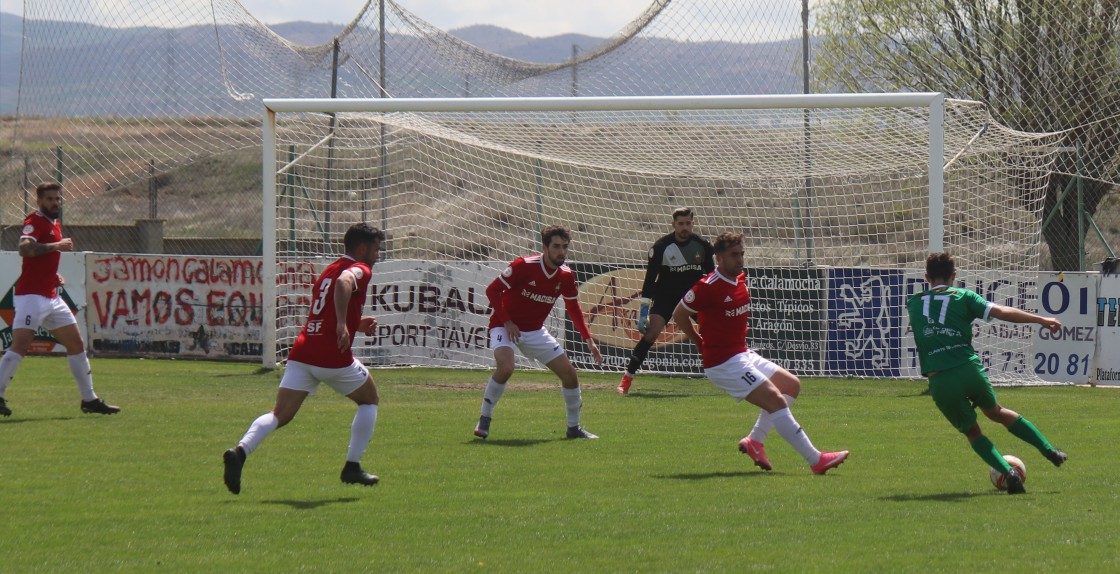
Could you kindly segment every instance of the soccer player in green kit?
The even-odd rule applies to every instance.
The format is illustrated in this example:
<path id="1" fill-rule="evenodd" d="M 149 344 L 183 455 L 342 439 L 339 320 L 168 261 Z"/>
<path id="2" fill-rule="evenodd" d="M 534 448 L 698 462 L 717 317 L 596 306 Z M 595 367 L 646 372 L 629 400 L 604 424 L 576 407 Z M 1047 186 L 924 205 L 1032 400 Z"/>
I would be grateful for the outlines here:
<path id="1" fill-rule="evenodd" d="M 1057 318 L 1039 316 L 1019 309 L 993 304 L 973 291 L 952 286 L 956 278 L 955 262 L 947 252 L 929 254 L 926 261 L 926 279 L 932 288 L 909 297 L 907 305 L 922 374 L 929 378 L 930 393 L 937 407 L 953 426 L 967 437 L 973 450 L 991 467 L 1006 475 L 1009 494 L 1025 494 L 1022 477 L 1007 463 L 991 441 L 983 434 L 977 421 L 975 407 L 979 407 L 986 417 L 1005 426 L 1015 436 L 1034 446 L 1055 466 L 1060 466 L 1068 458 L 1064 452 L 1053 447 L 1036 427 L 1021 415 L 1000 405 L 972 343 L 972 324 L 975 319 L 989 320 L 993 318 L 1014 323 L 1035 323 L 1056 333 L 1062 325 Z"/>

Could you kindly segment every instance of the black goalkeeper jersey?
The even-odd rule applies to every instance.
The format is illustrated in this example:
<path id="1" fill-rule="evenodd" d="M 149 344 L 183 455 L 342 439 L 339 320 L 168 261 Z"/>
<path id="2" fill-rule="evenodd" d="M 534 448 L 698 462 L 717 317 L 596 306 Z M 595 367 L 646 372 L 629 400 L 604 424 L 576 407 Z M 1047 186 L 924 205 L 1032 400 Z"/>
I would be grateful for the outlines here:
<path id="1" fill-rule="evenodd" d="M 687 291 L 701 278 L 715 270 L 713 245 L 694 233 L 684 242 L 677 242 L 674 233 L 670 233 L 655 242 L 650 250 L 646 273 L 641 296 L 658 301 L 670 302 L 674 306 Z"/>

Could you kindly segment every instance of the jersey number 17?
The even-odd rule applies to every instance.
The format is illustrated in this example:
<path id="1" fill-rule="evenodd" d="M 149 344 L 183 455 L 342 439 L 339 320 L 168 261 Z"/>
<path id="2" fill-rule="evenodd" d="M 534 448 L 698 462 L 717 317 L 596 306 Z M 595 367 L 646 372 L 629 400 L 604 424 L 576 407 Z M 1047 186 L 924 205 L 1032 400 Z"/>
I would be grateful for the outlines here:
<path id="1" fill-rule="evenodd" d="M 923 307 L 923 313 L 929 322 L 934 320 L 930 312 L 931 298 L 941 304 L 940 312 L 935 322 L 944 324 L 945 321 L 951 297 L 947 295 L 938 295 L 932 296 L 927 294 L 922 297 Z"/>

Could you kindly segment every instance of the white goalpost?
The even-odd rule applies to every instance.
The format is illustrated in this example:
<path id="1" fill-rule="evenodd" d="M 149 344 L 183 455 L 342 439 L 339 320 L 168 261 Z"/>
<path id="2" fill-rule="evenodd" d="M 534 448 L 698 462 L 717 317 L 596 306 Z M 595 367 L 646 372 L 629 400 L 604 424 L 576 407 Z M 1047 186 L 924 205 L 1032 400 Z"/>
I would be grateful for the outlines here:
<path id="1" fill-rule="evenodd" d="M 485 286 L 515 257 L 539 251 L 538 229 L 556 222 L 574 231 L 569 263 L 581 281 L 581 302 L 608 361 L 606 369 L 620 371 L 638 336 L 633 324 L 649 246 L 669 231 L 670 211 L 681 205 L 696 211 L 696 232 L 710 238 L 728 229 L 745 233 L 752 294 L 751 346 L 800 375 L 917 377 L 918 373 L 902 302 L 920 287 L 925 253 L 949 249 L 959 261 L 963 283 L 994 298 L 1015 297 L 1037 268 L 1038 214 L 1050 152 L 1038 136 L 999 129 L 978 103 L 946 100 L 940 93 L 810 95 L 533 98 L 266 99 L 263 129 L 264 366 L 282 361 L 306 313 L 306 295 L 321 266 L 340 255 L 340 235 L 352 222 L 367 221 L 388 233 L 382 261 L 375 266 L 369 306 L 380 322 L 377 335 L 357 339 L 354 352 L 368 364 L 487 368 Z M 996 381 L 1031 383 L 1025 356 L 1030 334 L 1011 330 L 977 334 Z M 694 350 L 672 326 L 658 339 L 644 372 L 691 373 L 699 370 Z M 564 336 L 570 328 L 559 308 L 549 322 L 580 368 L 593 368 L 578 337 Z"/>

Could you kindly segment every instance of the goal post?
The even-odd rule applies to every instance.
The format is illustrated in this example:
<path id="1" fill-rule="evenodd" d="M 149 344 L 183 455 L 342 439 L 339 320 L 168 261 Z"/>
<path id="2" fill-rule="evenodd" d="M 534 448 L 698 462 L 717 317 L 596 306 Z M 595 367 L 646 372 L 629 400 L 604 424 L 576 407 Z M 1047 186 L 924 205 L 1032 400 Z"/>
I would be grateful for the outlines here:
<path id="1" fill-rule="evenodd" d="M 356 352 L 369 364 L 487 368 L 485 286 L 515 257 L 539 251 L 538 229 L 556 222 L 574 230 L 570 264 L 581 281 L 581 299 L 597 339 L 612 350 L 606 369 L 619 370 L 637 337 L 633 322 L 649 245 L 668 232 L 671 209 L 682 205 L 696 210 L 697 233 L 710 238 L 728 229 L 745 232 L 753 298 L 751 345 L 798 374 L 836 376 L 916 376 L 916 364 L 901 308 L 905 294 L 920 286 L 924 254 L 949 248 L 959 260 L 965 281 L 1024 284 L 1037 268 L 1038 211 L 1050 158 L 1038 136 L 992 127 L 983 105 L 946 99 L 941 93 L 535 98 L 266 99 L 263 133 L 265 367 L 282 360 L 306 312 L 298 303 L 323 263 L 339 255 L 339 238 L 348 224 L 363 220 L 384 228 L 389 238 L 375 271 L 370 306 L 381 322 L 377 336 L 356 340 Z M 643 370 L 666 373 L 696 372 L 695 353 L 670 325 Z M 580 368 L 593 368 L 559 305 L 548 324 Z M 993 340 L 993 348 L 1012 355 L 1011 380 L 1030 381 L 1017 365 L 1024 351 L 1021 333 Z"/>

